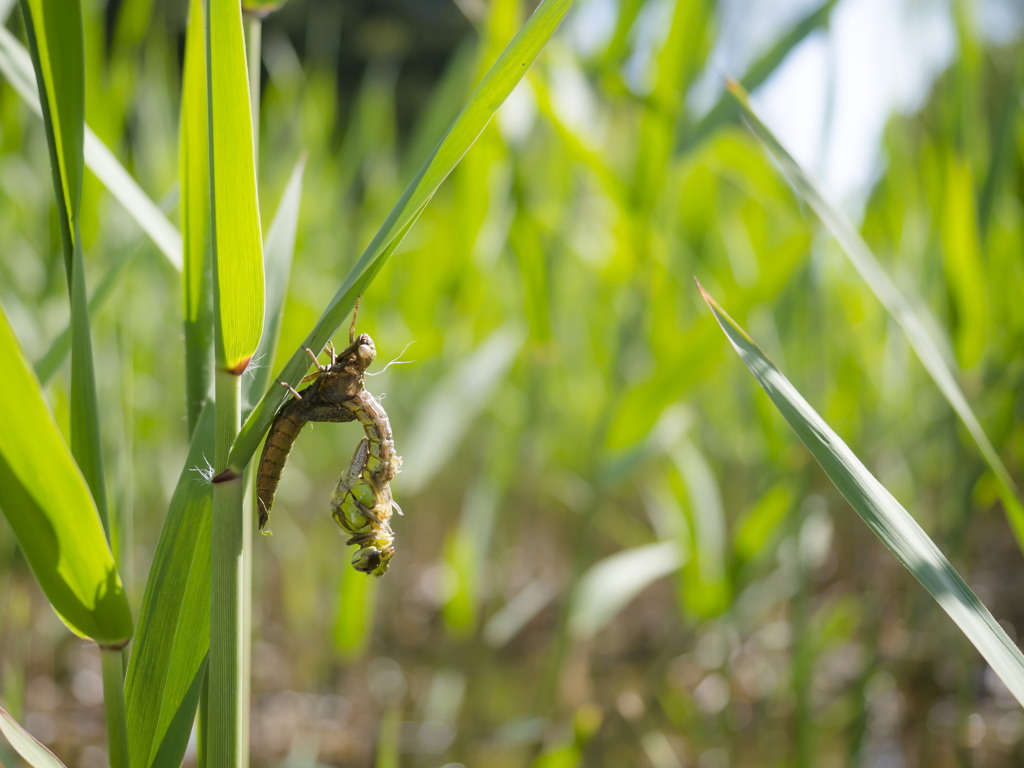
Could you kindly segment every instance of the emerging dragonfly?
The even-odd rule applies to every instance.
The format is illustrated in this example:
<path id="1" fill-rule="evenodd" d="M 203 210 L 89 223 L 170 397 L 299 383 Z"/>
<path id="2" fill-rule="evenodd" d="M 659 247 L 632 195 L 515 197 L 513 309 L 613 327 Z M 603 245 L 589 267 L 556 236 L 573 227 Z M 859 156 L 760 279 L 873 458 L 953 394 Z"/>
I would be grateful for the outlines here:
<path id="1" fill-rule="evenodd" d="M 312 384 L 300 392 L 288 387 L 295 397 L 282 407 L 272 424 L 261 456 L 257 478 L 259 528 L 266 526 L 287 457 L 302 427 L 308 422 L 344 422 L 359 420 L 365 433 L 348 468 L 343 472 L 332 498 L 332 515 L 340 527 L 352 535 L 347 544 L 360 546 L 351 559 L 356 570 L 380 576 L 386 571 L 394 552 L 394 537 L 389 524 L 392 511 L 402 512 L 393 499 L 389 484 L 401 467 L 401 458 L 396 453 L 389 420 L 381 405 L 365 388 L 365 372 L 377 354 L 372 339 L 365 333 L 356 337 L 354 314 L 347 348 L 337 354 L 329 344 L 330 364 L 320 365 L 313 351 L 306 349 L 318 370 L 304 381 L 312 379 Z"/>

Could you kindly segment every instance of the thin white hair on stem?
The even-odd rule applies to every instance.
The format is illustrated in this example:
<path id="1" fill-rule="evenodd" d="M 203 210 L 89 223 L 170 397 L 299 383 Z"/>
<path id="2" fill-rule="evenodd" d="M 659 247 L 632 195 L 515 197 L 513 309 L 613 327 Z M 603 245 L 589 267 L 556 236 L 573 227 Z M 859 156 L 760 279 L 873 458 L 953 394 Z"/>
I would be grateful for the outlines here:
<path id="1" fill-rule="evenodd" d="M 263 368 L 267 368 L 268 366 L 260 364 L 265 356 L 265 353 L 251 359 L 244 372 L 242 372 L 255 378 L 255 371 Z"/>
<path id="2" fill-rule="evenodd" d="M 375 376 L 384 373 L 391 365 L 398 364 L 409 364 L 419 362 L 415 360 L 402 361 L 401 358 L 411 345 L 415 343 L 415 340 L 409 342 L 398 356 L 392 360 L 382 369 L 376 372 L 366 372 L 366 376 Z"/>
<path id="3" fill-rule="evenodd" d="M 214 468 L 204 453 L 202 457 L 206 467 L 198 466 L 190 468 L 190 471 L 195 472 L 200 475 L 204 481 L 211 483 L 215 473 Z"/>

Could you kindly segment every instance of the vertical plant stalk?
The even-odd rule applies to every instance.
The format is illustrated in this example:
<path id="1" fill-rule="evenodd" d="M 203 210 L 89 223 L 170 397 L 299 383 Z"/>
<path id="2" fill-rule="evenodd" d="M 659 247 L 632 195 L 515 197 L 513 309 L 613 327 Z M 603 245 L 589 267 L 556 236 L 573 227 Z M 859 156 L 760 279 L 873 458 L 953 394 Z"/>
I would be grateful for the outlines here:
<path id="1" fill-rule="evenodd" d="M 207 671 L 206 765 L 221 768 L 245 768 L 248 764 L 248 667 L 246 650 L 249 625 L 246 609 L 246 541 L 244 536 L 243 507 L 245 484 L 244 473 L 228 469 L 228 457 L 241 425 L 241 376 L 248 361 L 240 367 L 227 366 L 225 315 L 238 310 L 230 305 L 225 306 L 220 261 L 227 258 L 218 241 L 217 153 L 230 151 L 216 144 L 212 34 L 213 0 L 204 0 L 206 53 L 210 188 L 215 360 L 215 401 L 216 405 L 214 478 L 211 532 L 211 609 L 209 665 Z M 232 23 L 221 6 L 219 23 Z M 220 200 L 221 205 L 232 206 L 235 200 Z"/>
<path id="2" fill-rule="evenodd" d="M 230 448 L 240 428 L 241 377 L 219 369 L 215 375 L 216 407 L 215 468 L 221 473 L 214 477 L 211 552 L 211 623 L 207 732 L 208 765 L 241 768 L 248 764 L 246 744 L 247 674 L 244 651 L 247 626 L 245 619 L 243 521 L 242 506 L 245 485 L 242 475 L 231 470 L 225 471 Z"/>
<path id="3" fill-rule="evenodd" d="M 252 558 L 253 516 L 251 508 L 243 508 L 241 517 L 242 535 L 242 686 L 240 693 L 244 706 L 241 715 L 241 727 L 243 744 L 249 744 L 250 726 L 250 710 L 248 704 L 250 700 L 251 676 L 252 603 Z M 248 20 L 246 39 L 247 70 L 250 94 L 254 170 L 258 187 L 260 122 L 261 74 L 261 46 L 262 24 L 261 17 L 255 14 Z M 243 490 L 249 487 L 248 478 L 251 473 L 246 472 L 239 482 Z"/>
<path id="4" fill-rule="evenodd" d="M 105 714 L 108 737 L 109 763 L 112 768 L 129 768 L 127 729 L 123 695 L 110 695 L 110 691 L 123 690 L 123 660 L 121 648 L 101 647 L 102 676 L 105 695 Z"/>

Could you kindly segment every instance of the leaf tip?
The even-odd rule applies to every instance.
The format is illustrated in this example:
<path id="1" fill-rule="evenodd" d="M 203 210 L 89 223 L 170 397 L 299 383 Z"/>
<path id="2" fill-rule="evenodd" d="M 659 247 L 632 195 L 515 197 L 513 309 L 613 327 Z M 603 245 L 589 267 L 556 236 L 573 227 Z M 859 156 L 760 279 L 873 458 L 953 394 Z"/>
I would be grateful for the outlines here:
<path id="1" fill-rule="evenodd" d="M 737 80 L 728 76 L 722 76 L 727 90 L 744 106 L 748 105 L 749 94 L 741 83 Z"/>
<path id="2" fill-rule="evenodd" d="M 720 308 L 718 304 L 702 286 L 696 276 L 694 276 L 694 282 L 703 299 L 714 312 L 716 308 Z"/>

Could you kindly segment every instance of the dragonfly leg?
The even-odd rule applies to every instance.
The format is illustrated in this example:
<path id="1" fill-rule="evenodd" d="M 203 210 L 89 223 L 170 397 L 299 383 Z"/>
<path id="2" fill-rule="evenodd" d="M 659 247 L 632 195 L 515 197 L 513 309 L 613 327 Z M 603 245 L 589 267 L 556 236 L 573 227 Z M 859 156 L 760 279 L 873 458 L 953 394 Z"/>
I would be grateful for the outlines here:
<path id="1" fill-rule="evenodd" d="M 304 347 L 303 349 L 311 359 L 314 365 L 320 373 L 324 373 L 329 369 L 330 365 L 321 365 L 316 354 L 308 347 Z"/>
<path id="2" fill-rule="evenodd" d="M 298 400 L 302 400 L 300 393 L 287 383 L 279 380 L 276 380 L 278 384 L 284 387 Z"/>
<path id="3" fill-rule="evenodd" d="M 350 338 L 350 345 L 354 343 L 355 337 L 355 328 L 357 313 L 358 313 L 359 303 L 361 299 L 361 295 L 357 297 L 354 307 L 352 321 L 350 327 L 349 340 Z"/>

